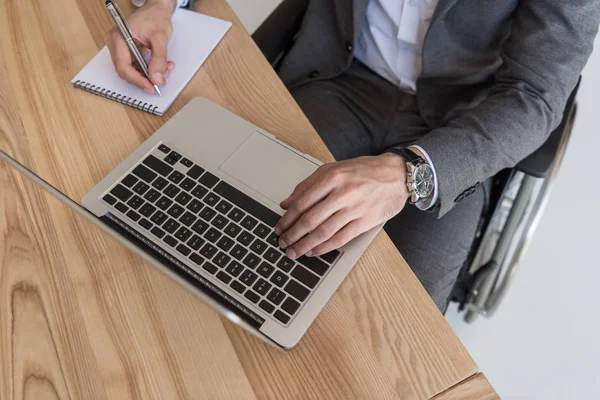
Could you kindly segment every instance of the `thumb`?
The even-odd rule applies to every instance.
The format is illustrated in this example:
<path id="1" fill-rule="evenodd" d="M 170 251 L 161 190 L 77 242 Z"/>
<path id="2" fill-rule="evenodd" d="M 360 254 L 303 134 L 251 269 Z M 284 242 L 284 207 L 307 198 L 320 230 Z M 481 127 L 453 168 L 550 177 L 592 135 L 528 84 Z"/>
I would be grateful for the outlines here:
<path id="1" fill-rule="evenodd" d="M 165 35 L 155 35 L 150 42 L 151 48 L 151 57 L 149 65 L 149 73 L 152 83 L 159 85 L 164 85 L 164 76 L 167 71 L 167 48 L 168 40 Z"/>

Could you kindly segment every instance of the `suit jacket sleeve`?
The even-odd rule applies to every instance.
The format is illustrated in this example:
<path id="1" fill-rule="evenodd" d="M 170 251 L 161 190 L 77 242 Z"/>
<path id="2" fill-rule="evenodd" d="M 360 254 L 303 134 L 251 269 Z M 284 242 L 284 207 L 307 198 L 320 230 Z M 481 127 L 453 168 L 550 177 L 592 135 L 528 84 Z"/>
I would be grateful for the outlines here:
<path id="1" fill-rule="evenodd" d="M 443 127 L 435 129 L 415 143 L 427 151 L 436 167 L 439 183 L 440 204 L 438 208 L 440 217 L 453 207 L 457 198 L 464 190 L 492 176 L 502 169 L 513 166 L 541 146 L 550 133 L 560 122 L 566 103 L 591 52 L 600 19 L 600 0 L 522 0 L 515 13 L 510 35 L 503 45 L 501 53 L 503 63 L 496 73 L 494 83 L 488 97 L 477 106 L 453 120 Z"/>

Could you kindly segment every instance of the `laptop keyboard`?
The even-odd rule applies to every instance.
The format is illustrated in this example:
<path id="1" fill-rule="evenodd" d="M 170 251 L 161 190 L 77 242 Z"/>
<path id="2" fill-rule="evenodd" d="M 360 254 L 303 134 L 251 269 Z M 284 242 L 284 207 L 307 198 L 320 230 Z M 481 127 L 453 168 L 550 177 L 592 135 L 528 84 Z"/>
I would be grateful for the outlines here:
<path id="1" fill-rule="evenodd" d="M 108 192 L 103 197 L 103 201 L 148 232 L 156 238 L 177 251 L 179 258 L 187 258 L 196 271 L 206 277 L 212 277 L 214 282 L 248 304 L 255 311 L 272 318 L 285 326 L 290 322 L 310 296 L 327 272 L 339 257 L 340 252 L 335 250 L 320 257 L 302 257 L 297 260 L 290 260 L 278 246 L 278 239 L 273 230 L 280 216 L 276 213 L 162 143 Z"/>

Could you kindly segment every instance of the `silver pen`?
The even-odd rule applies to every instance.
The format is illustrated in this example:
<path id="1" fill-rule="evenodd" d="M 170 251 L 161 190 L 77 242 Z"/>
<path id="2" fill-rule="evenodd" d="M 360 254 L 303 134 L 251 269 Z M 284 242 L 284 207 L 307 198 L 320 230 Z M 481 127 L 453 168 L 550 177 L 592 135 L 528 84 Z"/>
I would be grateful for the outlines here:
<path id="1" fill-rule="evenodd" d="M 106 7 L 114 20 L 117 27 L 124 38 L 128 46 L 131 53 L 135 58 L 143 71 L 148 80 L 152 83 L 149 74 L 148 66 L 142 54 L 135 43 L 132 32 L 125 18 L 116 2 L 112 0 L 106 0 Z M 160 97 L 161 93 L 157 85 L 153 84 L 154 89 Z"/>

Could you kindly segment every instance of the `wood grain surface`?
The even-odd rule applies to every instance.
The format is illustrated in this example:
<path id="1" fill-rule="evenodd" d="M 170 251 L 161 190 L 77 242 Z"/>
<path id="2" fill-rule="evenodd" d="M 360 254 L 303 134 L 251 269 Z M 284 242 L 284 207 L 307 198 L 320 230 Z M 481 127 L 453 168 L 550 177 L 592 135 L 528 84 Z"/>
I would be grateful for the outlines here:
<path id="1" fill-rule="evenodd" d="M 500 398 L 486 378 L 484 374 L 479 373 L 469 378 L 465 381 L 460 383 L 435 397 L 434 400 L 462 400 L 466 399 L 489 400 L 499 400 Z"/>
<path id="2" fill-rule="evenodd" d="M 125 248 L 6 166 L 1 164 L 0 241 L 0 398 L 118 399 L 233 398 L 389 398 L 428 399 L 478 372 L 475 364 L 386 235 L 379 235 L 296 348 L 286 353 L 273 350 L 225 320 L 190 293 L 126 250 Z M 113 25 L 102 1 L 76 0 L 0 0 L 0 148 L 76 201 L 194 96 L 203 96 L 231 110 L 302 151 L 329 162 L 331 155 L 224 0 L 201 0 L 197 10 L 235 22 L 231 30 L 163 118 L 153 116 L 71 87 L 70 80 L 103 45 L 103 34 Z M 120 1 L 126 14 L 132 11 L 128 1 Z"/>

